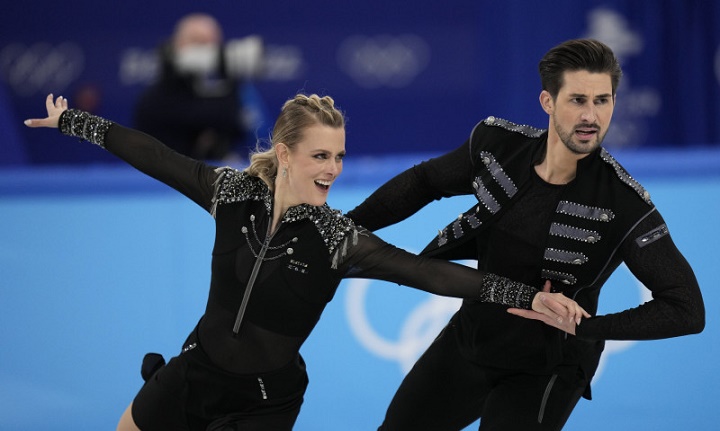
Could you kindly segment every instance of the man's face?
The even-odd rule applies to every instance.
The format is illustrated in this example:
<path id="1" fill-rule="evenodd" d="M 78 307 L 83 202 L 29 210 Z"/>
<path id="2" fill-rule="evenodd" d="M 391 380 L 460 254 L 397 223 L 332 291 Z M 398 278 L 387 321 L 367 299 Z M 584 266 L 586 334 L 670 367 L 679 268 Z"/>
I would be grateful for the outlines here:
<path id="1" fill-rule="evenodd" d="M 550 105 L 544 105 L 551 118 L 551 127 L 569 151 L 577 155 L 585 155 L 590 153 L 600 146 L 608 130 L 614 109 L 615 100 L 613 95 L 610 75 L 606 73 L 593 73 L 582 70 L 565 72 L 563 84 L 555 100 L 550 99 L 545 101 Z"/>

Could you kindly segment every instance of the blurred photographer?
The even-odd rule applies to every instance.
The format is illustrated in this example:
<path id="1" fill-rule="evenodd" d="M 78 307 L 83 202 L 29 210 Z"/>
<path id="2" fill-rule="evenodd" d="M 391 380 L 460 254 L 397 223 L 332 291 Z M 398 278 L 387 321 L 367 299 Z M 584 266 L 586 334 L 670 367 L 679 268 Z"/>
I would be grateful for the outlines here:
<path id="1" fill-rule="evenodd" d="M 185 16 L 178 21 L 171 37 L 160 49 L 161 63 L 159 79 L 142 93 L 134 109 L 134 124 L 136 128 L 158 138 L 180 153 L 197 159 L 212 160 L 239 160 L 248 152 L 245 147 L 246 117 L 240 90 L 244 83 L 260 75 L 263 63 L 263 40 L 258 36 L 250 36 L 225 42 L 220 24 L 212 16 L 197 13 Z"/>

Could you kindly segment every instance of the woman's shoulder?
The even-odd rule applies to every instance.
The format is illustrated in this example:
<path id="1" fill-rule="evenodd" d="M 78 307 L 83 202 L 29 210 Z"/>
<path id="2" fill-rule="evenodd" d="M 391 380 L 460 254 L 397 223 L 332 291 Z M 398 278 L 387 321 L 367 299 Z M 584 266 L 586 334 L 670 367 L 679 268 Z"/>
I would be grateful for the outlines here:
<path id="1" fill-rule="evenodd" d="M 359 230 L 351 218 L 346 216 L 339 210 L 334 209 L 325 204 L 321 206 L 315 206 L 304 204 L 289 209 L 285 216 L 285 221 L 292 222 L 304 220 L 311 222 L 314 226 L 320 236 L 332 259 L 333 265 L 336 269 L 338 263 L 346 254 L 349 248 L 356 244 Z"/>
<path id="2" fill-rule="evenodd" d="M 265 201 L 269 208 L 271 204 L 271 193 L 269 188 L 265 182 L 258 177 L 250 175 L 246 172 L 230 167 L 222 167 L 215 169 L 218 175 L 215 184 L 215 188 L 213 200 L 213 209 L 220 205 L 250 200 L 259 201 Z"/>

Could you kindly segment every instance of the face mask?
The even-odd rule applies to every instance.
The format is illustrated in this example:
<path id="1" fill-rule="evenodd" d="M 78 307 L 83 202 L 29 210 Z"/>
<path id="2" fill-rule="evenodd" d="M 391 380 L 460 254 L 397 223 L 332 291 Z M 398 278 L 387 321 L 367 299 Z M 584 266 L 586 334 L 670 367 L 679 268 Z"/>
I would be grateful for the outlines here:
<path id="1" fill-rule="evenodd" d="M 174 64 L 176 68 L 180 73 L 189 74 L 207 74 L 217 70 L 219 62 L 219 51 L 217 46 L 212 44 L 205 44 L 203 45 L 190 45 L 182 48 L 175 53 L 174 60 Z"/>

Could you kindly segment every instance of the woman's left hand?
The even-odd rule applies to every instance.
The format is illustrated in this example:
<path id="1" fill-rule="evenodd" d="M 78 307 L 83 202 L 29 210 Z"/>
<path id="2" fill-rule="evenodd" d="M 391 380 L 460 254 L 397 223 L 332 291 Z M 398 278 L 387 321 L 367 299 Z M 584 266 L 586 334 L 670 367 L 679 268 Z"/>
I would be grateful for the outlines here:
<path id="1" fill-rule="evenodd" d="M 31 119 L 25 120 L 24 124 L 29 127 L 51 127 L 57 128 L 60 116 L 64 111 L 68 109 L 68 100 L 61 96 L 54 100 L 53 94 L 49 94 L 46 99 L 46 107 L 48 115 L 45 119 Z"/>

